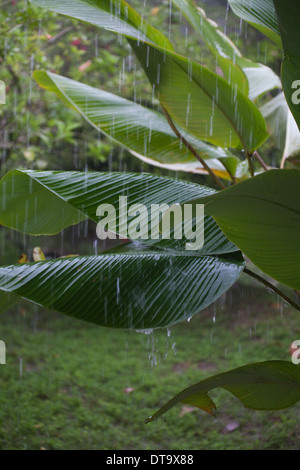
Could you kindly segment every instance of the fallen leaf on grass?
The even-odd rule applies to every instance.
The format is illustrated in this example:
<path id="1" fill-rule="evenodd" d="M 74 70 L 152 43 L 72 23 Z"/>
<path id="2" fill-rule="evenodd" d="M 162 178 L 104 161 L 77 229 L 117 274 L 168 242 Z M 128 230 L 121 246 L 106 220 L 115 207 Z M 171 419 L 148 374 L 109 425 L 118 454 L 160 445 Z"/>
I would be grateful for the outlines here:
<path id="1" fill-rule="evenodd" d="M 123 393 L 131 393 L 135 390 L 134 389 L 133 387 L 128 387 L 124 389 L 123 388 Z"/>
<path id="2" fill-rule="evenodd" d="M 92 63 L 92 62 L 93 61 L 89 60 L 79 66 L 78 69 L 81 72 L 85 71 Z"/>
<path id="3" fill-rule="evenodd" d="M 184 406 L 183 405 L 179 414 L 180 417 L 184 416 L 185 414 L 190 413 L 196 410 L 196 408 L 194 407 Z"/>
<path id="4" fill-rule="evenodd" d="M 231 422 L 230 422 L 223 428 L 222 432 L 226 434 L 234 431 L 239 427 L 239 423 L 238 423 L 234 421 Z"/>
<path id="5" fill-rule="evenodd" d="M 29 261 L 27 254 L 22 254 L 19 259 L 18 262 L 19 264 L 28 263 Z"/>

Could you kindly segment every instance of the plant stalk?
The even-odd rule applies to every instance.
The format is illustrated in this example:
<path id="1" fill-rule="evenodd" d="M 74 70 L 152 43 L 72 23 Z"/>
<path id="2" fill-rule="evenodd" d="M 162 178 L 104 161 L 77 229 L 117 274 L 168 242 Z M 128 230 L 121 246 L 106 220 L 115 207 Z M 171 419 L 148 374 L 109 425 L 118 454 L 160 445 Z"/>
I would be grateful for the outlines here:
<path id="1" fill-rule="evenodd" d="M 274 285 L 259 275 L 255 273 L 246 267 L 245 267 L 243 271 L 251 277 L 261 282 L 267 287 L 271 289 L 297 310 L 300 312 L 300 305 L 296 303 L 291 299 L 287 296 L 279 289 Z"/>
<path id="2" fill-rule="evenodd" d="M 252 154 L 249 154 L 247 151 L 247 157 L 250 173 L 252 177 L 254 176 L 254 172 L 252 158 Z"/>
<path id="3" fill-rule="evenodd" d="M 173 131 L 180 140 L 187 148 L 197 159 L 202 165 L 218 185 L 221 189 L 225 189 L 226 187 L 213 171 L 206 163 L 205 161 L 198 153 L 181 134 L 178 129 L 177 129 L 170 116 L 164 107 L 162 107 L 162 109 L 164 113 L 169 124 Z"/>
<path id="4" fill-rule="evenodd" d="M 254 155 L 259 162 L 262 167 L 265 171 L 268 171 L 269 169 L 268 167 L 262 158 L 256 150 L 253 155 Z"/>

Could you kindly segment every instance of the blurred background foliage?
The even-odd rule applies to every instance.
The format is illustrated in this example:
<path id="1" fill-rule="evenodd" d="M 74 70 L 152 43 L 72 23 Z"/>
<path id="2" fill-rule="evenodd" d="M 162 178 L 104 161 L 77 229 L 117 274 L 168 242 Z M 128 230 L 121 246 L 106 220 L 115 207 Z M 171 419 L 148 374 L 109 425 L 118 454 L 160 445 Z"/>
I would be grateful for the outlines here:
<path id="1" fill-rule="evenodd" d="M 126 40 L 112 33 L 94 28 L 33 6 L 25 0 L 11 0 L 3 2 L 0 14 L 0 79 L 6 83 L 7 104 L 0 107 L 0 147 L 1 177 L 11 168 L 22 167 L 35 169 L 80 170 L 145 171 L 174 176 L 173 172 L 155 168 L 139 161 L 125 150 L 115 145 L 86 123 L 74 112 L 66 107 L 53 95 L 40 89 L 31 76 L 34 69 L 45 69 L 109 91 L 152 107 L 152 93 L 143 71 L 135 59 Z M 154 26 L 164 32 L 176 46 L 177 52 L 183 52 L 214 70 L 214 59 L 208 49 L 169 0 L 160 1 L 150 0 L 141 1 L 135 0 L 130 3 Z M 268 64 L 279 74 L 281 52 L 256 30 L 238 19 L 229 9 L 226 0 L 207 1 L 197 2 L 206 12 L 208 17 L 216 21 L 246 56 L 253 60 Z M 278 164 L 280 155 L 270 139 L 262 149 L 265 160 L 270 164 Z M 209 177 L 183 173 L 177 176 L 212 185 Z"/>

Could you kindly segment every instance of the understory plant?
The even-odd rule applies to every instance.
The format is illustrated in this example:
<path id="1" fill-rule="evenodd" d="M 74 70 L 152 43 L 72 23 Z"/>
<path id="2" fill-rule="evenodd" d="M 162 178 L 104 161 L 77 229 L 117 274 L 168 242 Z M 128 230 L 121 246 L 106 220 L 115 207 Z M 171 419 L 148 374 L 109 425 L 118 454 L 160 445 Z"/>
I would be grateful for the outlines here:
<path id="1" fill-rule="evenodd" d="M 167 35 L 151 26 L 124 0 L 33 0 L 32 4 L 116 33 L 118 42 L 126 41 L 142 67 L 153 92 L 140 103 L 47 71 L 37 70 L 32 75 L 40 86 L 53 93 L 103 134 L 141 160 L 161 168 L 209 176 L 215 187 L 143 173 L 11 170 L 0 182 L 1 203 L 0 224 L 29 235 L 52 235 L 86 219 L 99 223 L 98 205 L 115 208 L 114 221 L 107 220 L 107 238 L 119 239 L 119 246 L 93 256 L 73 256 L 32 262 L 0 267 L 0 305 L 3 310 L 17 303 L 21 298 L 76 318 L 107 327 L 141 330 L 165 327 L 189 318 L 217 300 L 245 273 L 263 283 L 300 311 L 296 290 L 300 291 L 300 258 L 299 241 L 300 229 L 299 114 L 300 92 L 299 34 L 295 18 L 299 17 L 300 5 L 296 2 L 285 3 L 281 0 L 229 1 L 234 13 L 266 35 L 284 54 L 281 79 L 268 65 L 254 62 L 245 56 L 193 0 L 172 0 L 172 4 L 195 31 L 213 58 L 214 68 L 178 53 Z M 207 392 L 220 386 L 236 395 L 248 408 L 270 410 L 286 408 L 300 400 L 300 370 L 292 362 L 272 360 L 243 366 L 206 379 L 180 392 L 145 422 L 157 418 L 178 402 L 191 404 L 213 414 L 215 406 Z M 175 225 L 169 239 L 149 237 L 151 221 L 141 205 L 147 208 L 160 205 L 183 207 L 188 203 L 193 211 L 192 226 L 195 230 L 197 205 L 204 205 L 204 244 L 197 250 L 186 250 L 188 239 L 175 237 Z M 282 154 L 277 166 L 272 166 L 259 151 L 268 138 L 279 144 Z M 123 211 L 119 203 L 125 195 L 128 206 L 134 207 L 129 216 L 131 231 L 124 226 Z M 131 233 L 140 233 L 140 240 L 130 238 Z M 161 214 L 161 225 L 166 214 Z"/>

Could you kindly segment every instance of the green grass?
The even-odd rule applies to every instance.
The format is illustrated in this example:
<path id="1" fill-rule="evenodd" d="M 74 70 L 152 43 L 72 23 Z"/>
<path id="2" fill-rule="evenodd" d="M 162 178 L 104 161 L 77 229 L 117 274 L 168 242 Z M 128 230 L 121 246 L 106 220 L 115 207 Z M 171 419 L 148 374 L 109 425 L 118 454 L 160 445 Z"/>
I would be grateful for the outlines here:
<path id="1" fill-rule="evenodd" d="M 221 389 L 210 393 L 217 403 L 217 416 L 214 418 L 197 409 L 185 408 L 179 405 L 155 422 L 145 425 L 144 420 L 173 395 L 185 387 L 215 373 L 252 362 L 275 359 L 290 360 L 289 344 L 300 337 L 300 324 L 298 314 L 282 304 L 266 290 L 237 285 L 212 307 L 197 315 L 188 322 L 149 334 L 111 330 L 98 327 L 24 304 L 1 315 L 0 338 L 5 341 L 7 349 L 7 365 L 0 365 L 1 388 L 0 399 L 0 449 L 68 449 L 133 450 L 258 449 L 297 449 L 298 444 L 300 405 L 280 412 L 256 412 L 245 409 L 238 399 Z M 234 421 L 238 427 L 234 432 L 226 432 L 226 426 Z"/>

